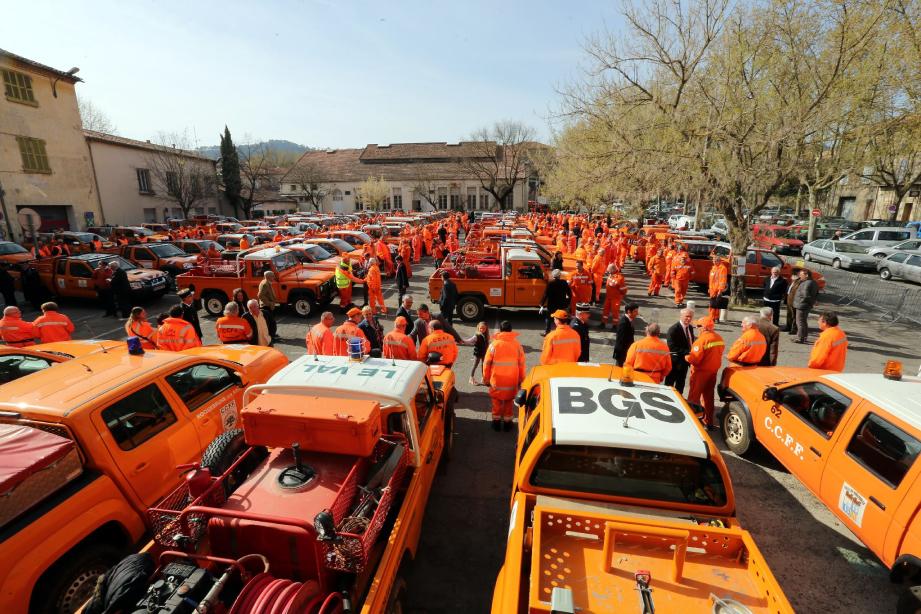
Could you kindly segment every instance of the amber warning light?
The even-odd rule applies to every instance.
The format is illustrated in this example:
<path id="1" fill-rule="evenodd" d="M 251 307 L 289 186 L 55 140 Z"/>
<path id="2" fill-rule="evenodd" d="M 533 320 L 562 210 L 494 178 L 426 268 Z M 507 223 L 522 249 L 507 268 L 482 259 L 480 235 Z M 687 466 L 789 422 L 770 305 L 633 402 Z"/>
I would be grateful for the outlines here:
<path id="1" fill-rule="evenodd" d="M 890 360 L 886 362 L 883 374 L 885 378 L 893 380 L 902 380 L 902 362 L 894 360 Z"/>

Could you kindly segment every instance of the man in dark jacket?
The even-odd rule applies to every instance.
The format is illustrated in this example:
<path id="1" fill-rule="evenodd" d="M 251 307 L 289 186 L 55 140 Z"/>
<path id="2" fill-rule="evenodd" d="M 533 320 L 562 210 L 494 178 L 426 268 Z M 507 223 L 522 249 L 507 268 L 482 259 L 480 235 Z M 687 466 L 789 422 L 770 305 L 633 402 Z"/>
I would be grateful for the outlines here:
<path id="1" fill-rule="evenodd" d="M 571 290 L 569 285 L 565 280 L 561 279 L 562 272 L 558 269 L 554 269 L 551 273 L 551 280 L 547 285 L 543 296 L 540 302 L 541 312 L 545 315 L 546 327 L 544 333 L 540 336 L 546 336 L 550 331 L 553 324 L 553 319 L 550 314 L 557 310 L 563 310 L 568 311 L 571 307 Z"/>
<path id="2" fill-rule="evenodd" d="M 788 287 L 787 280 L 781 276 L 781 268 L 776 266 L 772 268 L 770 277 L 766 279 L 763 288 L 763 299 L 765 306 L 769 307 L 773 310 L 772 319 L 774 326 L 779 326 L 779 321 L 781 304 L 785 300 Z"/>
<path id="3" fill-rule="evenodd" d="M 180 306 L 182 309 L 182 314 L 181 318 L 192 325 L 195 332 L 200 341 L 203 337 L 198 315 L 199 303 L 195 298 L 193 289 L 186 288 L 179 291 L 178 295 L 181 301 Z"/>
<path id="4" fill-rule="evenodd" d="M 370 344 L 371 348 L 371 355 L 379 357 L 381 353 L 383 345 L 383 331 L 381 325 L 371 310 L 370 306 L 365 306 L 362 310 L 363 319 L 358 324 L 358 328 L 364 333 Z"/>
<path id="5" fill-rule="evenodd" d="M 440 309 L 440 314 L 453 328 L 453 319 L 454 311 L 458 296 L 458 292 L 456 284 L 450 280 L 450 276 L 447 271 L 443 271 L 441 275 L 443 282 L 443 287 L 438 302 Z"/>
<path id="6" fill-rule="evenodd" d="M 695 337 L 692 322 L 694 313 L 692 309 L 685 308 L 680 311 L 679 321 L 673 324 L 668 330 L 666 336 L 666 341 L 669 349 L 672 367 L 664 380 L 664 384 L 675 387 L 679 393 L 683 394 L 687 374 L 689 366 L 684 357 L 690 353 Z"/>
<path id="7" fill-rule="evenodd" d="M 404 295 L 400 301 L 400 305 L 395 315 L 395 318 L 402 316 L 405 318 L 408 324 L 407 331 L 408 329 L 407 335 L 411 331 L 414 320 L 411 315 L 411 311 L 413 307 L 414 300 L 411 295 Z"/>
<path id="8" fill-rule="evenodd" d="M 111 290 L 114 297 L 117 310 L 121 312 L 122 317 L 127 319 L 130 315 L 131 306 L 131 293 L 130 282 L 126 272 L 120 268 L 118 261 L 114 260 L 107 265 L 112 270 L 111 285 Z"/>
<path id="9" fill-rule="evenodd" d="M 800 269 L 799 276 L 802 281 L 796 291 L 793 301 L 793 307 L 795 311 L 797 334 L 796 343 L 806 343 L 808 336 L 808 317 L 809 313 L 814 307 L 817 301 L 818 291 L 818 285 L 812 278 L 812 272 L 806 269 Z"/>
<path id="10" fill-rule="evenodd" d="M 402 303 L 403 296 L 407 293 L 409 286 L 409 276 L 407 266 L 402 257 L 398 255 L 395 260 L 396 264 L 395 280 L 398 291 L 398 302 Z"/>
<path id="11" fill-rule="evenodd" d="M 767 345 L 767 350 L 759 363 L 760 366 L 776 366 L 779 353 L 780 328 L 771 322 L 772 312 L 771 307 L 766 306 L 761 308 L 760 312 L 760 317 L 755 321 L 755 325 L 765 338 Z"/>
<path id="12" fill-rule="evenodd" d="M 9 272 L 9 265 L 4 263 L 5 264 L 0 265 L 0 294 L 2 294 L 4 301 L 4 306 L 19 306 L 15 295 L 15 283 L 14 279 Z"/>
<path id="13" fill-rule="evenodd" d="M 579 303 L 576 307 L 576 317 L 571 320 L 571 328 L 579 334 L 580 340 L 580 354 L 578 358 L 578 362 L 588 362 L 590 355 L 590 341 L 588 323 L 590 316 L 591 305 L 587 303 Z"/>
<path id="14" fill-rule="evenodd" d="M 624 312 L 617 324 L 615 331 L 615 339 L 613 357 L 617 366 L 623 366 L 629 348 L 634 342 L 634 327 L 633 322 L 638 317 L 639 307 L 636 303 L 628 303 L 625 307 Z"/>

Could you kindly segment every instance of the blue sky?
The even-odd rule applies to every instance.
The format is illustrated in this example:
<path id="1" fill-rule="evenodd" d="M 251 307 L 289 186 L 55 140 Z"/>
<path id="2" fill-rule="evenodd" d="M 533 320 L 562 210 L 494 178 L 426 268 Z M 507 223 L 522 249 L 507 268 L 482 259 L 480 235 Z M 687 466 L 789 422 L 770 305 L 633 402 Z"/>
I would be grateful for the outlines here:
<path id="1" fill-rule="evenodd" d="M 499 119 L 516 119 L 533 127 L 544 141 L 551 135 L 548 120 L 559 101 L 555 90 L 579 75 L 586 60 L 581 48 L 585 37 L 618 20 L 613 0 L 588 0 L 576 2 L 464 0 L 460 2 L 424 1 L 357 2 L 327 0 L 277 1 L 64 1 L 33 0 L 17 3 L 0 23 L 0 47 L 62 70 L 80 66 L 78 91 L 108 115 L 123 136 L 146 139 L 161 133 L 189 131 L 200 145 L 215 144 L 226 122 L 237 141 L 282 138 L 317 147 L 355 147 L 375 142 L 456 141 Z"/>

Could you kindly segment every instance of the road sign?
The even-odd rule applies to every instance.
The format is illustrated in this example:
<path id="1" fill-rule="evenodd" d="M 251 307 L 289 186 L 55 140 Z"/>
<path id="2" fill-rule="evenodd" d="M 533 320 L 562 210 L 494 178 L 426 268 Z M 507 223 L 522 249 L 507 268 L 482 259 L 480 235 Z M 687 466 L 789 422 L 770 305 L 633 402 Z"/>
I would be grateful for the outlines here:
<path id="1" fill-rule="evenodd" d="M 816 209 L 812 209 L 811 212 L 812 217 L 820 217 L 821 215 L 821 210 L 817 208 Z"/>
<path id="2" fill-rule="evenodd" d="M 28 208 L 19 209 L 18 216 L 18 220 L 22 228 L 26 230 L 40 231 L 42 222 L 40 215 L 34 209 Z"/>
<path id="3" fill-rule="evenodd" d="M 894 205 L 888 205 L 888 211 L 889 213 L 893 213 L 897 212 L 897 205 L 892 204 Z"/>

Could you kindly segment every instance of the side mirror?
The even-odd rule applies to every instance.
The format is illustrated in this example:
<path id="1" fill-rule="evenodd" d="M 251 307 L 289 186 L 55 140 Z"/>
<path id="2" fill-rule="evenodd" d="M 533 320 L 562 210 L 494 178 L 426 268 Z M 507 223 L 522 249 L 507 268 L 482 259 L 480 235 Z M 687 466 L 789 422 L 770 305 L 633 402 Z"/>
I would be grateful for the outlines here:
<path id="1" fill-rule="evenodd" d="M 233 373 L 235 378 L 236 378 L 236 383 L 241 386 L 246 386 L 246 383 L 243 376 L 242 372 L 238 371 L 234 371 Z"/>
<path id="2" fill-rule="evenodd" d="M 764 389 L 762 396 L 762 400 L 769 401 L 778 401 L 779 397 L 778 387 L 771 386 Z"/>
<path id="3" fill-rule="evenodd" d="M 527 401 L 527 391 L 521 388 L 516 394 L 514 398 L 514 402 L 516 406 L 524 406 Z"/>
<path id="4" fill-rule="evenodd" d="M 436 403 L 441 406 L 444 407 L 446 403 L 446 399 L 444 391 L 440 389 L 434 389 L 434 398 Z"/>
<path id="5" fill-rule="evenodd" d="M 442 353 L 435 351 L 437 352 L 430 352 L 426 358 L 425 363 L 427 365 L 439 364 L 442 359 Z"/>

